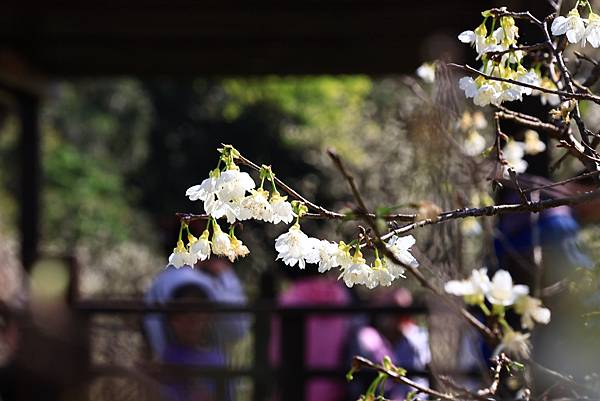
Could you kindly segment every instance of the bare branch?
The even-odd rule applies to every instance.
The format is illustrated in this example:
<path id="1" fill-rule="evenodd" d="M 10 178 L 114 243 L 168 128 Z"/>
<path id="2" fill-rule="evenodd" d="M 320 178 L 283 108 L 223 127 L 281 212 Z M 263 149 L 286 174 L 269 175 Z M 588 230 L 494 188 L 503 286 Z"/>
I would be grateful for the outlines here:
<path id="1" fill-rule="evenodd" d="M 391 236 L 404 234 L 417 228 L 425 226 L 462 218 L 471 217 L 492 216 L 501 214 L 523 212 L 539 212 L 548 209 L 566 205 L 573 205 L 593 200 L 600 198 L 600 190 L 595 190 L 576 195 L 553 199 L 548 199 L 535 202 L 529 202 L 525 204 L 508 204 L 496 205 L 479 208 L 465 208 L 441 213 L 436 219 L 425 219 L 399 228 L 390 232 L 382 237 L 382 240 L 388 240 Z"/>

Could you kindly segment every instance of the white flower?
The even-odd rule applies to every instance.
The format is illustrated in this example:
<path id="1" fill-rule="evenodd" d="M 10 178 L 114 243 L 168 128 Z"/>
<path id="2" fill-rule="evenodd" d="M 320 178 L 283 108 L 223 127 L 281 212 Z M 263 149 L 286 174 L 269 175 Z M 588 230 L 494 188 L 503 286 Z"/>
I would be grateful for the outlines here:
<path id="1" fill-rule="evenodd" d="M 548 104 L 552 106 L 556 106 L 560 104 L 560 95 L 554 94 L 538 91 L 534 91 L 533 95 L 539 95 L 541 104 L 544 105 Z M 539 86 L 543 88 L 554 90 L 558 90 L 558 89 L 554 82 L 546 77 L 542 77 L 541 81 Z"/>
<path id="2" fill-rule="evenodd" d="M 253 189 L 255 185 L 252 179 L 249 175 L 238 170 L 228 170 L 220 173 L 212 171 L 210 177 L 206 179 L 199 185 L 192 186 L 186 191 L 186 195 L 192 200 L 200 200 L 204 201 L 204 209 L 208 214 L 217 219 L 226 216 L 228 223 L 234 223 L 238 217 L 240 212 L 240 208 L 239 203 L 244 196 L 246 191 Z"/>
<path id="3" fill-rule="evenodd" d="M 464 76 L 466 77 L 462 77 L 459 81 L 459 87 L 465 92 L 465 96 L 468 98 L 473 98 L 477 93 L 479 88 L 477 84 L 473 78 L 469 76 Z"/>
<path id="4" fill-rule="evenodd" d="M 511 330 L 510 329 L 503 337 L 501 342 L 494 352 L 494 355 L 497 356 L 501 352 L 505 352 L 512 356 L 523 358 L 529 357 L 530 353 L 531 345 L 529 341 L 530 334 Z"/>
<path id="5" fill-rule="evenodd" d="M 519 69 L 513 78 L 520 82 L 531 85 L 538 86 L 540 85 L 540 78 L 536 72 L 532 70 L 528 71 L 523 68 Z M 533 89 L 516 85 L 514 86 L 518 86 L 521 92 L 521 95 L 531 95 Z"/>
<path id="6" fill-rule="evenodd" d="M 243 257 L 247 256 L 250 252 L 248 248 L 242 243 L 242 241 L 236 238 L 234 234 L 229 236 L 231 246 L 227 255 L 227 256 L 232 263 L 239 257 Z"/>
<path id="7" fill-rule="evenodd" d="M 295 224 L 290 227 L 289 231 L 280 235 L 275 242 L 275 248 L 278 253 L 276 260 L 282 259 L 285 264 L 291 266 L 298 264 L 300 269 L 304 269 L 305 267 L 307 257 L 311 258 L 314 252 L 313 243 L 306 234 L 302 232 L 298 224 Z"/>
<path id="8" fill-rule="evenodd" d="M 476 36 L 475 32 L 470 30 L 467 30 L 462 32 L 462 33 L 458 35 L 458 39 L 463 43 L 473 44 L 476 40 Z"/>
<path id="9" fill-rule="evenodd" d="M 523 173 L 527 168 L 528 164 L 523 158 L 525 154 L 525 143 L 513 140 L 509 140 L 502 150 L 504 159 L 508 163 L 508 167 L 512 167 L 517 173 Z"/>
<path id="10" fill-rule="evenodd" d="M 498 82 L 486 81 L 477 89 L 477 93 L 474 95 L 473 100 L 474 104 L 480 106 L 485 106 L 491 103 L 496 105 L 500 103 L 503 92 Z"/>
<path id="11" fill-rule="evenodd" d="M 473 31 L 465 31 L 458 35 L 458 38 L 461 42 L 470 44 L 475 46 L 476 51 L 480 56 L 484 51 L 486 44 L 487 29 L 484 24 L 482 24 Z"/>
<path id="12" fill-rule="evenodd" d="M 383 265 L 389 272 L 394 278 L 400 278 L 398 277 L 406 278 L 405 274 L 404 276 L 405 271 L 404 267 L 401 266 L 395 263 L 387 258 L 383 258 Z"/>
<path id="13" fill-rule="evenodd" d="M 244 197 L 246 192 L 254 188 L 255 188 L 255 183 L 248 173 L 242 172 L 236 169 L 235 169 L 222 172 L 217 180 L 215 187 L 215 191 L 218 198 L 221 202 L 228 202 L 240 200 Z"/>
<path id="14" fill-rule="evenodd" d="M 209 240 L 209 231 L 205 230 L 199 239 L 190 234 L 188 237 L 188 245 L 190 254 L 194 255 L 198 260 L 203 261 L 209 258 L 211 253 L 211 244 Z"/>
<path id="15" fill-rule="evenodd" d="M 271 205 L 268 200 L 269 192 L 258 188 L 258 190 L 250 190 L 251 194 L 240 201 L 239 219 L 242 220 L 253 219 L 265 221 L 271 221 L 273 214 L 273 210 Z"/>
<path id="16" fill-rule="evenodd" d="M 179 240 L 176 247 L 173 251 L 168 260 L 170 265 L 172 265 L 177 268 L 182 267 L 186 265 L 193 267 L 196 262 L 196 257 L 188 252 L 184 246 L 183 241 Z"/>
<path id="17" fill-rule="evenodd" d="M 364 259 L 358 250 L 353 259 L 352 264 L 346 267 L 343 271 L 340 277 L 342 277 L 346 285 L 351 288 L 354 284 L 365 285 L 370 282 L 373 271 L 371 267 L 366 264 Z"/>
<path id="18" fill-rule="evenodd" d="M 472 129 L 468 133 L 466 138 L 463 144 L 463 153 L 469 156 L 473 157 L 481 154 L 485 150 L 486 146 L 485 138 L 476 131 L 477 130 Z"/>
<path id="19" fill-rule="evenodd" d="M 329 270 L 333 267 L 341 266 L 341 262 L 344 260 L 345 252 L 340 249 L 337 243 L 331 242 L 327 240 L 321 240 L 310 238 L 314 252 L 305 260 L 309 263 L 318 263 L 318 272 L 323 273 Z"/>
<path id="20" fill-rule="evenodd" d="M 239 218 L 240 210 L 240 204 L 239 200 L 235 201 L 224 202 L 218 199 L 215 194 L 211 194 L 207 199 L 204 204 L 204 208 L 207 213 L 216 219 L 218 219 L 225 216 L 228 222 L 232 225 Z"/>
<path id="21" fill-rule="evenodd" d="M 530 129 L 525 132 L 524 152 L 530 155 L 534 155 L 539 153 L 545 151 L 546 145 L 540 140 L 537 132 Z"/>
<path id="22" fill-rule="evenodd" d="M 228 256 L 232 250 L 232 246 L 231 241 L 229 236 L 221 230 L 218 224 L 214 223 L 213 226 L 212 249 L 212 252 L 216 255 L 223 255 Z"/>
<path id="23" fill-rule="evenodd" d="M 372 269 L 372 272 L 366 285 L 368 288 L 372 289 L 378 286 L 390 286 L 392 282 L 395 278 L 378 257 L 374 262 Z"/>
<path id="24" fill-rule="evenodd" d="M 489 302 L 495 305 L 508 306 L 513 304 L 518 297 L 528 294 L 529 290 L 528 286 L 524 285 L 513 285 L 512 277 L 508 271 L 502 269 L 497 271 L 492 279 L 489 289 L 486 294 L 486 297 Z"/>
<path id="25" fill-rule="evenodd" d="M 487 275 L 487 268 L 483 268 L 478 270 L 473 270 L 470 277 L 465 280 L 452 280 L 447 282 L 444 287 L 445 291 L 450 294 L 463 297 L 466 303 L 474 305 L 481 304 L 484 300 L 485 294 L 489 291 L 490 285 L 490 281 Z"/>
<path id="26" fill-rule="evenodd" d="M 569 12 L 567 17 L 561 16 L 556 17 L 552 23 L 551 30 L 553 35 L 556 36 L 562 35 L 566 33 L 567 38 L 570 43 L 576 43 L 583 39 L 586 30 L 585 27 L 585 20 L 581 18 L 579 13 L 575 7 Z"/>
<path id="27" fill-rule="evenodd" d="M 404 264 L 409 266 L 415 268 L 419 266 L 418 262 L 410 252 L 409 250 L 416 242 L 415 238 L 411 235 L 399 237 L 394 234 L 389 240 L 386 245 L 386 246 L 392 253 L 395 257 L 399 261 Z"/>
<path id="28" fill-rule="evenodd" d="M 473 237 L 478 235 L 482 233 L 482 228 L 480 224 L 476 218 L 471 216 L 472 217 L 467 217 L 462 220 L 460 227 L 462 234 L 468 237 Z"/>
<path id="29" fill-rule="evenodd" d="M 435 80 L 435 64 L 433 63 L 423 63 L 416 71 L 417 76 L 418 76 L 424 81 L 428 83 L 433 83 Z"/>
<path id="30" fill-rule="evenodd" d="M 281 222 L 288 224 L 292 221 L 295 216 L 291 204 L 286 199 L 288 198 L 285 196 L 281 196 L 278 192 L 274 192 L 271 196 L 270 202 L 272 210 L 272 214 L 270 222 L 274 224 L 277 224 Z"/>
<path id="31" fill-rule="evenodd" d="M 209 177 L 203 181 L 200 185 L 196 185 L 191 187 L 187 189 L 186 194 L 189 198 L 189 199 L 193 201 L 198 200 L 206 201 L 209 196 L 214 194 L 217 182 L 217 178 Z"/>
<path id="32" fill-rule="evenodd" d="M 518 32 L 518 28 L 515 23 L 514 18 L 510 17 L 504 17 L 500 19 L 501 27 L 496 30 L 500 32 L 496 36 L 500 42 L 507 42 L 510 44 L 516 43 L 516 41 L 519 36 Z"/>
<path id="33" fill-rule="evenodd" d="M 588 25 L 585 31 L 582 41 L 582 46 L 585 46 L 587 40 L 594 48 L 598 48 L 600 45 L 600 16 L 592 12 L 590 12 L 588 16 Z"/>
<path id="34" fill-rule="evenodd" d="M 515 311 L 521 315 L 521 324 L 523 328 L 531 330 L 534 326 L 534 322 L 542 324 L 548 324 L 551 317 L 551 313 L 549 309 L 542 306 L 541 300 L 526 295 L 518 298 L 515 303 Z"/>

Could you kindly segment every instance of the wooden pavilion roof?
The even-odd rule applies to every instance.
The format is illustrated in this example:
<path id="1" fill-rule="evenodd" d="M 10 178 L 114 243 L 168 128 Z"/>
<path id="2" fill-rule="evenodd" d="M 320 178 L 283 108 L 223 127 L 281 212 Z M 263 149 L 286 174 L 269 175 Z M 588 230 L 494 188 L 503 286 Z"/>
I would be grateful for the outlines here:
<path id="1" fill-rule="evenodd" d="M 139 76 L 229 74 L 239 75 L 272 73 L 287 74 L 354 73 L 384 74 L 411 71 L 424 59 L 421 46 L 424 40 L 436 41 L 436 33 L 455 34 L 480 22 L 479 10 L 497 5 L 495 1 L 467 0 L 454 1 L 442 0 L 369 0 L 237 1 L 130 0 L 118 2 L 73 0 L 36 2 L 29 0 L 6 0 L 0 13 L 0 72 L 19 73 L 34 71 L 47 77 L 65 77 L 135 75 Z M 514 0 L 507 2 L 516 7 L 525 6 L 525 1 Z"/>

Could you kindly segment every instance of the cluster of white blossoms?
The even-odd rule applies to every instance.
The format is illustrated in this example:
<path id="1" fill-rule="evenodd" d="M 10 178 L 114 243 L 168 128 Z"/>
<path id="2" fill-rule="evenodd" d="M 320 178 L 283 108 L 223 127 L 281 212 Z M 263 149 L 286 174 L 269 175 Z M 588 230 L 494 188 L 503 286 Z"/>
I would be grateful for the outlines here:
<path id="1" fill-rule="evenodd" d="M 282 196 L 275 190 L 271 193 L 261 187 L 257 189 L 254 181 L 248 173 L 241 172 L 235 164 L 231 163 L 224 172 L 216 169 L 211 172 L 209 177 L 200 184 L 191 187 L 185 192 L 191 201 L 199 200 L 203 201 L 206 213 L 216 219 L 225 217 L 230 224 L 243 220 L 254 219 L 277 224 L 281 222 L 290 223 L 294 217 L 292 207 L 286 196 Z"/>
<path id="2" fill-rule="evenodd" d="M 505 308 L 513 307 L 514 311 L 521 316 L 521 327 L 527 330 L 532 330 L 535 323 L 542 324 L 550 323 L 551 311 L 544 307 L 539 299 L 529 296 L 529 287 L 525 285 L 514 285 L 510 273 L 504 270 L 498 270 L 490 281 L 485 267 L 477 270 L 473 270 L 470 277 L 464 280 L 450 280 L 445 285 L 445 291 L 450 294 L 463 297 L 465 303 L 479 306 L 487 314 L 494 314 L 498 316 L 505 329 L 502 342 L 497 352 L 503 349 L 518 355 L 527 355 L 528 351 L 527 343 L 528 335 L 514 330 L 504 321 Z M 486 300 L 493 306 L 491 313 L 485 304 Z"/>
<path id="3" fill-rule="evenodd" d="M 513 50 L 517 47 L 518 29 L 513 18 L 509 16 L 503 16 L 498 18 L 491 16 L 488 12 L 484 12 L 484 22 L 473 31 L 464 31 L 457 37 L 461 42 L 471 44 L 478 54 L 478 59 L 482 59 L 483 65 L 480 70 L 484 74 L 498 78 L 511 80 L 531 85 L 539 85 L 541 78 L 535 70 L 527 70 L 521 63 L 524 53 L 520 50 Z M 472 98 L 476 105 L 483 106 L 490 104 L 499 105 L 503 102 L 508 101 L 522 100 L 523 95 L 532 95 L 532 89 L 519 85 L 486 78 L 482 76 L 475 78 L 468 76 L 459 79 L 459 86 L 464 91 L 467 98 Z M 494 24 L 499 19 L 500 26 L 489 33 L 486 24 L 488 18 L 494 18 Z M 487 57 L 494 52 L 499 52 L 498 57 Z"/>
<path id="4" fill-rule="evenodd" d="M 234 161 L 240 155 L 232 146 L 226 146 L 220 150 L 221 154 L 218 165 L 201 184 L 187 188 L 186 195 L 192 201 L 202 201 L 205 210 L 209 217 L 209 221 L 206 228 L 200 238 L 196 238 L 189 230 L 188 224 L 182 221 L 177 245 L 169 258 L 169 264 L 176 267 L 189 266 L 193 267 L 196 262 L 206 260 L 212 254 L 228 257 L 232 262 L 249 254 L 249 249 L 235 235 L 233 224 L 237 221 L 254 219 L 275 224 L 292 222 L 295 216 L 291 203 L 276 190 L 274 176 L 269 167 L 263 166 L 260 171 L 261 183 L 258 189 L 250 174 L 241 171 Z M 228 234 L 222 231 L 216 220 L 224 217 L 232 226 Z M 270 181 L 273 188 L 272 193 L 263 189 L 264 180 Z M 182 239 L 183 230 L 187 231 L 188 242 L 186 246 Z M 224 170 L 219 168 L 224 163 Z M 212 227 L 212 238 L 210 233 Z"/>
<path id="5" fill-rule="evenodd" d="M 243 257 L 249 254 L 249 250 L 235 235 L 233 229 L 227 234 L 223 232 L 218 224 L 215 220 L 211 220 L 213 232 L 212 238 L 209 240 L 210 234 L 208 226 L 198 239 L 190 232 L 187 224 L 183 222 L 181 224 L 180 237 L 175 248 L 169 258 L 169 264 L 178 268 L 185 266 L 193 267 L 198 261 L 203 261 L 207 259 L 213 254 L 227 257 L 231 262 L 235 261 L 238 257 Z M 187 238 L 188 242 L 186 246 L 182 239 L 182 231 L 187 230 Z"/>
<path id="6" fill-rule="evenodd" d="M 507 164 L 504 165 L 503 176 L 509 177 L 508 169 L 510 168 L 514 169 L 516 173 L 522 173 L 526 171 L 528 164 L 523 158 L 526 155 L 535 155 L 544 151 L 545 151 L 546 147 L 545 143 L 539 139 L 539 134 L 533 130 L 527 130 L 524 135 L 524 142 L 513 140 L 512 139 L 507 142 L 502 151 L 503 158 Z"/>
<path id="7" fill-rule="evenodd" d="M 595 48 L 600 47 L 600 16 L 593 12 L 589 1 L 578 1 L 573 9 L 566 16 L 559 16 L 555 18 L 551 26 L 551 31 L 554 36 L 566 35 L 568 41 L 573 44 L 580 43 L 582 47 L 588 43 Z M 582 18 L 577 7 L 585 5 L 588 7 L 588 18 Z"/>
<path id="8" fill-rule="evenodd" d="M 221 149 L 219 164 L 201 184 L 190 187 L 185 194 L 193 201 L 201 200 L 208 217 L 208 224 L 200 238 L 196 238 L 190 231 L 186 221 L 182 220 L 177 245 L 169 258 L 169 264 L 176 267 L 189 266 L 193 267 L 198 261 L 206 260 L 211 254 L 224 256 L 233 261 L 249 254 L 249 250 L 235 235 L 234 222 L 252 219 L 277 224 L 282 222 L 288 224 L 296 219 L 295 223 L 275 240 L 275 249 L 278 253 L 277 260 L 281 260 L 288 266 L 297 266 L 301 269 L 305 268 L 307 263 L 318 265 L 318 271 L 324 273 L 334 268 L 340 268 L 340 277 L 350 287 L 357 285 L 364 285 L 370 288 L 378 286 L 388 286 L 396 279 L 403 276 L 404 268 L 386 258 L 380 258 L 375 248 L 375 258 L 371 264 L 367 264 L 362 254 L 359 242 L 355 240 L 349 244 L 333 242 L 310 237 L 301 230 L 299 219 L 307 213 L 308 209 L 302 202 L 294 201 L 290 202 L 276 190 L 274 175 L 269 167 L 263 166 L 260 170 L 261 185 L 257 188 L 250 174 L 240 171 L 234 160 L 241 156 L 233 147 L 228 145 Z M 412 267 L 418 267 L 418 263 L 409 250 L 416 242 L 412 236 L 399 237 L 394 235 L 385 244 L 386 248 L 401 264 Z M 223 232 L 216 220 L 224 218 L 232 225 L 228 233 Z M 273 189 L 271 193 L 263 188 L 264 181 L 269 181 Z M 187 245 L 183 240 L 183 231 L 187 231 Z"/>
<path id="9" fill-rule="evenodd" d="M 347 286 L 362 285 L 372 289 L 378 286 L 390 286 L 393 281 L 400 277 L 404 277 L 404 268 L 385 258 L 380 258 L 376 249 L 375 258 L 371 264 L 367 264 L 358 244 L 347 244 L 342 241 L 338 243 L 307 236 L 297 222 L 286 232 L 280 235 L 275 242 L 275 248 L 278 253 L 277 259 L 281 259 L 286 265 L 297 266 L 301 269 L 305 269 L 307 263 L 318 265 L 318 271 L 322 273 L 326 272 L 333 268 L 339 268 L 340 272 L 339 278 L 343 280 Z M 403 264 L 413 267 L 418 267 L 418 262 L 409 251 L 416 241 L 411 235 L 402 237 L 392 236 L 386 244 L 387 249 Z"/>

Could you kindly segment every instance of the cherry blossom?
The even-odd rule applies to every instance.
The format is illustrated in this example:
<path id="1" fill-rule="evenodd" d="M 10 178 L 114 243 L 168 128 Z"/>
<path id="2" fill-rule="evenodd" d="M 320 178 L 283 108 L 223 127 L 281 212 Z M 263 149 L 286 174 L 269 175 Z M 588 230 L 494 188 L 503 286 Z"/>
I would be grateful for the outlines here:
<path id="1" fill-rule="evenodd" d="M 583 39 L 586 31 L 585 24 L 585 20 L 581 18 L 578 9 L 574 8 L 568 13 L 567 17 L 559 16 L 555 18 L 551 26 L 551 31 L 554 36 L 558 36 L 566 34 L 567 38 L 570 43 L 577 43 Z"/>

